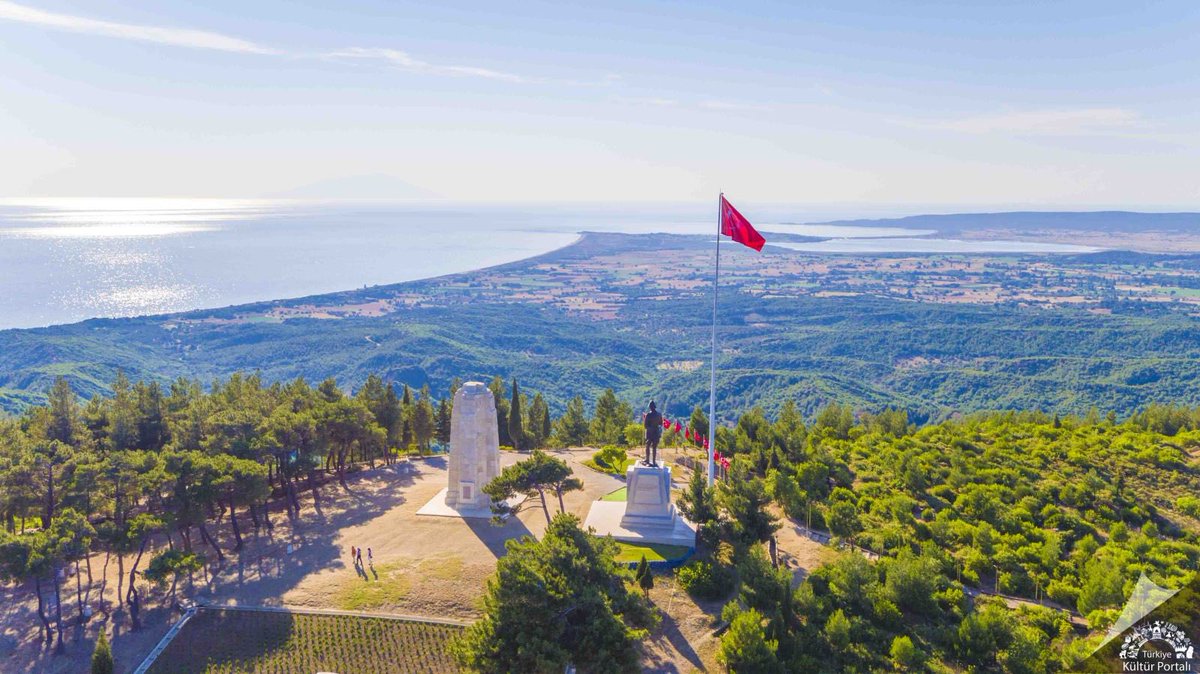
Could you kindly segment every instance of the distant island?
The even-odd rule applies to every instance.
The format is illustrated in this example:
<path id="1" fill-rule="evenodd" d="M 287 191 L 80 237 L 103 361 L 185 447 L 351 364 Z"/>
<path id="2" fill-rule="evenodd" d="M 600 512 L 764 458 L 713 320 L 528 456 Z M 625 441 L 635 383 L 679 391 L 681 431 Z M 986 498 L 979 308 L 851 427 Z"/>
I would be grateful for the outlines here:
<path id="1" fill-rule="evenodd" d="M 1191 212 L 1153 213 L 1124 211 L 1061 212 L 1018 211 L 1011 212 L 919 215 L 895 218 L 838 220 L 820 224 L 863 227 L 930 229 L 942 235 L 988 240 L 1017 238 L 1028 241 L 1065 242 L 1113 248 L 1163 252 L 1200 252 L 1200 213 Z"/>

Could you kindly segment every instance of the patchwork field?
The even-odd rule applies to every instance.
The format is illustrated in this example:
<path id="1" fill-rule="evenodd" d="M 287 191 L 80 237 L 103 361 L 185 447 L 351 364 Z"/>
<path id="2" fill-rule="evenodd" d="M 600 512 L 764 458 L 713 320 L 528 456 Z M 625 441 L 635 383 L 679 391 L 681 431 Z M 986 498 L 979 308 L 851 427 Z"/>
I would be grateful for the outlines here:
<path id="1" fill-rule="evenodd" d="M 282 674 L 310 674 L 314 672 L 377 672 L 394 671 L 438 673 L 458 671 L 445 645 L 461 628 L 453 626 L 380 618 L 211 609 L 201 609 L 183 628 L 149 670 L 151 674 L 206 674 L 244 672 L 272 672 Z"/>

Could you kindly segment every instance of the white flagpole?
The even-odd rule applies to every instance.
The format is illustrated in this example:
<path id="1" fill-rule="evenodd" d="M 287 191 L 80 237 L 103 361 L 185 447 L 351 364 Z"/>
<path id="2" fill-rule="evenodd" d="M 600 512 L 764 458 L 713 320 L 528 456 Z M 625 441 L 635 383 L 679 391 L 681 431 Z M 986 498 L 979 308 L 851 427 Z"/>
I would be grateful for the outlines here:
<path id="1" fill-rule="evenodd" d="M 718 210 L 716 240 L 716 248 L 713 290 L 713 308 L 712 312 L 711 347 L 710 392 L 708 423 L 709 427 L 708 431 L 709 445 L 707 455 L 708 461 L 707 484 L 711 487 L 714 483 L 714 454 L 716 445 L 715 438 L 716 421 L 715 416 L 715 362 L 717 354 L 717 309 L 720 249 L 720 242 L 722 234 L 721 225 L 721 201 L 724 192 L 720 192 L 718 200 Z"/>

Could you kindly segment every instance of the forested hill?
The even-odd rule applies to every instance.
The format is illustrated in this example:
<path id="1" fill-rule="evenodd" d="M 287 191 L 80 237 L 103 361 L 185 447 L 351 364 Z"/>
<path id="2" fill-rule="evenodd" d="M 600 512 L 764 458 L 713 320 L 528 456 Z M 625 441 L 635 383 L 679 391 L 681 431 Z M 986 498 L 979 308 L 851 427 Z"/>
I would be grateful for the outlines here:
<path id="1" fill-rule="evenodd" d="M 820 256 L 768 246 L 762 254 L 732 246 L 722 255 L 721 340 L 718 387 L 723 416 L 730 418 L 756 404 L 772 412 L 790 398 L 808 415 L 835 399 L 865 410 L 902 406 L 918 420 L 983 409 L 1030 409 L 1083 413 L 1093 406 L 1126 414 L 1153 401 L 1200 404 L 1199 276 L 1190 259 L 1083 261 L 1051 256 Z M 42 329 L 0 331 L 0 406 L 12 412 L 41 398 L 59 374 L 84 396 L 105 392 L 120 368 L 131 378 L 197 378 L 205 382 L 238 371 L 260 371 L 267 380 L 335 377 L 342 386 L 356 388 L 372 371 L 398 382 L 445 391 L 452 378 L 514 378 L 545 395 L 556 414 L 577 393 L 590 400 L 607 386 L 631 402 L 654 396 L 676 415 L 707 399 L 712 243 L 703 237 L 591 234 L 568 248 L 526 261 L 454 276 L 313 297 L 165 316 L 91 321 Z"/>

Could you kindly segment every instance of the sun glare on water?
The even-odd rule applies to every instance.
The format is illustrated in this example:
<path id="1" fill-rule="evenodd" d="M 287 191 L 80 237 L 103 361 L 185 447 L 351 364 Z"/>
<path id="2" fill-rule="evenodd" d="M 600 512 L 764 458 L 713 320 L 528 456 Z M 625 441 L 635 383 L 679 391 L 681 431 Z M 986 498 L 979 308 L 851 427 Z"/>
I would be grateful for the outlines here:
<path id="1" fill-rule="evenodd" d="M 162 237 L 218 230 L 222 222 L 234 221 L 263 214 L 274 202 L 259 200 L 192 199 L 66 198 L 53 199 L 0 200 L 0 206 L 8 206 L 19 210 L 7 214 L 8 226 L 0 225 L 0 237 L 48 239 L 109 239 Z"/>

